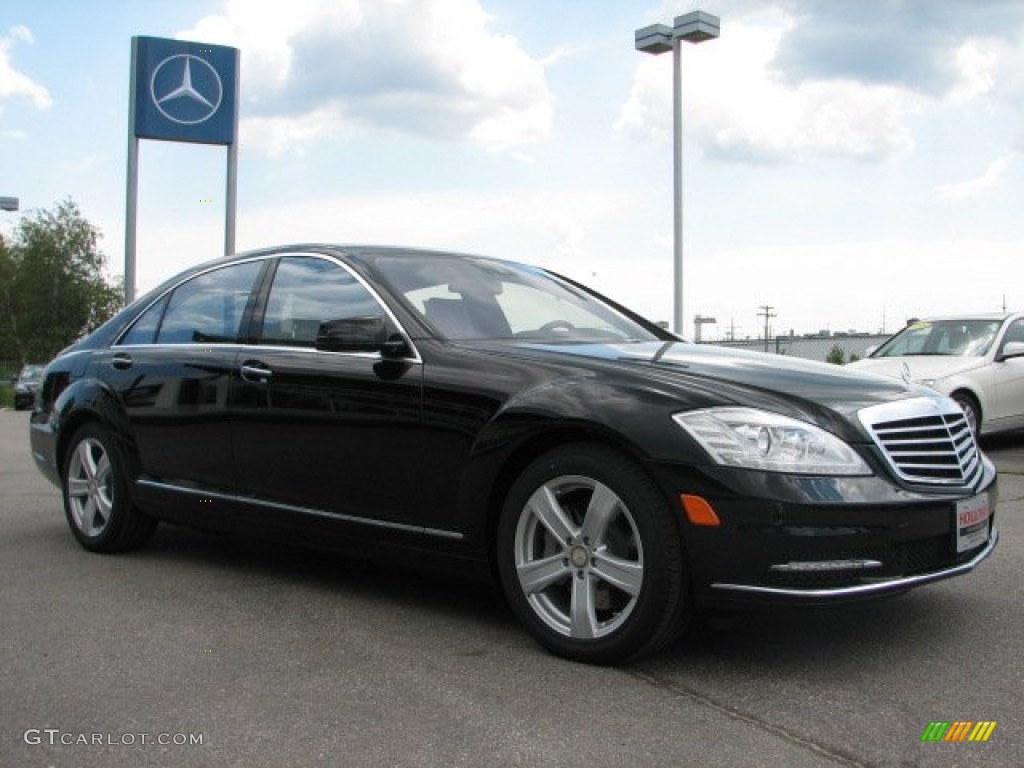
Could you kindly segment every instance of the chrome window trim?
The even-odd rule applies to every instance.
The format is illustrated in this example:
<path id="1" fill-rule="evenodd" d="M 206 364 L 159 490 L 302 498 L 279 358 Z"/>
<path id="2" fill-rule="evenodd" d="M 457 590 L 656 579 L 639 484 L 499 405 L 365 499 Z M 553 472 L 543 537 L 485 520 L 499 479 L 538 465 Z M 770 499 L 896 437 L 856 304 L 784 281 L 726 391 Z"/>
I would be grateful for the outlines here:
<path id="1" fill-rule="evenodd" d="M 291 257 L 316 258 L 331 262 L 345 271 L 363 287 L 384 311 L 403 337 L 412 351 L 413 355 L 394 359 L 393 362 L 403 362 L 422 365 L 423 361 L 411 336 L 388 305 L 371 285 L 336 255 L 309 251 L 285 251 L 257 255 L 213 266 L 190 275 L 178 281 L 157 296 L 138 312 L 110 346 L 126 349 L 137 348 L 157 348 L 214 347 L 221 349 L 236 347 L 251 350 L 257 349 L 278 350 L 298 350 L 323 354 L 384 360 L 380 352 L 337 352 L 293 345 L 246 344 L 237 342 L 223 343 L 191 343 L 175 344 L 155 342 L 151 344 L 120 344 L 122 340 L 143 314 L 169 294 L 185 283 L 211 272 L 240 264 Z"/>
<path id="2" fill-rule="evenodd" d="M 463 534 L 456 531 L 451 531 L 363 517 L 342 513 L 336 513 L 318 509 L 265 500 L 253 497 L 203 490 L 150 479 L 143 478 L 136 481 L 137 485 L 164 491 L 168 491 L 206 498 L 215 498 L 221 500 L 246 504 L 253 504 L 283 511 L 299 513 L 336 521 L 365 525 L 399 531 L 455 540 L 463 540 Z"/>
<path id="3" fill-rule="evenodd" d="M 289 351 L 358 358 L 380 361 L 385 360 L 380 352 L 339 352 L 327 350 L 320 350 L 310 347 L 281 345 L 241 344 L 236 342 L 226 343 L 196 343 L 190 342 L 178 344 L 171 343 L 133 344 L 118 345 L 117 349 L 129 350 L 136 349 L 208 349 L 244 351 L 258 350 L 273 351 Z M 406 363 L 412 365 L 422 365 L 422 360 L 415 358 L 389 358 L 387 362 Z"/>

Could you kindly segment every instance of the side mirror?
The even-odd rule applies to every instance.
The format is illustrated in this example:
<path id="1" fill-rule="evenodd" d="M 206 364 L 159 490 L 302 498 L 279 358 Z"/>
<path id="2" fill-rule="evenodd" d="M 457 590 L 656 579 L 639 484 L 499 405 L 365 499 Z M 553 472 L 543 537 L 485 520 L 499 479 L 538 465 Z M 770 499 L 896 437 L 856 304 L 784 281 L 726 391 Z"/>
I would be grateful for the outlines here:
<path id="1" fill-rule="evenodd" d="M 1002 361 L 1006 359 L 1020 357 L 1024 356 L 1024 342 L 1012 341 L 1004 344 L 998 355 L 997 361 Z"/>
<path id="2" fill-rule="evenodd" d="M 359 316 L 329 320 L 321 323 L 318 329 L 315 345 L 316 350 L 336 352 L 379 352 L 384 358 L 393 358 L 405 356 L 408 347 L 400 334 L 389 334 L 386 319 L 382 316 Z"/>

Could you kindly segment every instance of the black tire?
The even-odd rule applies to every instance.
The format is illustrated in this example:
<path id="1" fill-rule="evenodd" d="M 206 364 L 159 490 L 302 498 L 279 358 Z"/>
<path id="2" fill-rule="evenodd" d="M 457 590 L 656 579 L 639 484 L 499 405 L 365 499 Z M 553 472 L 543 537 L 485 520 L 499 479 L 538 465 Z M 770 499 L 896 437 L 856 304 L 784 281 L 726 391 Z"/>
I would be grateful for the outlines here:
<path id="1" fill-rule="evenodd" d="M 646 473 L 629 458 L 604 446 L 582 443 L 554 449 L 529 465 L 511 487 L 502 510 L 497 533 L 497 563 L 502 587 L 515 614 L 537 641 L 553 653 L 577 661 L 601 664 L 617 663 L 653 652 L 680 636 L 689 610 L 689 593 L 680 531 L 666 500 Z"/>
<path id="2" fill-rule="evenodd" d="M 963 391 L 957 391 L 950 396 L 964 412 L 968 423 L 975 437 L 979 436 L 980 422 L 980 407 L 973 395 Z"/>
<path id="3" fill-rule="evenodd" d="M 88 423 L 80 428 L 71 439 L 64 461 L 62 477 L 62 489 L 65 513 L 73 535 L 82 546 L 90 551 L 109 553 L 129 550 L 139 547 L 150 538 L 156 526 L 156 521 L 144 515 L 133 506 L 122 460 L 113 440 L 106 429 L 97 423 Z"/>

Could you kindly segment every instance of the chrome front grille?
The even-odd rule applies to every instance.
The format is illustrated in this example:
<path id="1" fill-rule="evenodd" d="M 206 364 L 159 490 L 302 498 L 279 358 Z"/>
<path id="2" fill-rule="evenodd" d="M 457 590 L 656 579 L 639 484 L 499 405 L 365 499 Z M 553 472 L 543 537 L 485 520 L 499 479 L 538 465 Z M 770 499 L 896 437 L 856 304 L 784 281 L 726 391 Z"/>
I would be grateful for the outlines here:
<path id="1" fill-rule="evenodd" d="M 974 437 L 963 413 L 954 402 L 945 398 L 929 398 L 925 397 L 893 402 L 866 408 L 859 412 L 859 417 L 893 470 L 901 478 L 914 484 L 973 486 L 982 474 L 982 461 Z"/>

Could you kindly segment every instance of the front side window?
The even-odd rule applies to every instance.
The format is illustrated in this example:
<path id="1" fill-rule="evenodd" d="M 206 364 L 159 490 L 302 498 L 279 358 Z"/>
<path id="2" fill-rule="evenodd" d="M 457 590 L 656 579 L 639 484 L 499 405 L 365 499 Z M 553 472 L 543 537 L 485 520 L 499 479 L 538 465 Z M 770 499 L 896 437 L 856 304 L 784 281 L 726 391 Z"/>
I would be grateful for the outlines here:
<path id="1" fill-rule="evenodd" d="M 1003 338 L 1003 344 L 1014 342 L 1024 342 L 1024 319 L 1019 319 L 1012 322 L 1009 326 Z"/>
<path id="2" fill-rule="evenodd" d="M 170 298 L 156 337 L 157 344 L 206 343 L 235 343 L 239 339 L 241 322 L 255 282 L 262 265 L 258 260 L 221 268 L 201 274 L 176 288 Z"/>
<path id="3" fill-rule="evenodd" d="M 385 314 L 378 301 L 352 274 L 334 262 L 316 257 L 294 256 L 281 259 L 274 278 L 262 324 L 261 344 L 314 347 L 320 325 L 335 319 L 368 316 L 380 316 Z"/>

